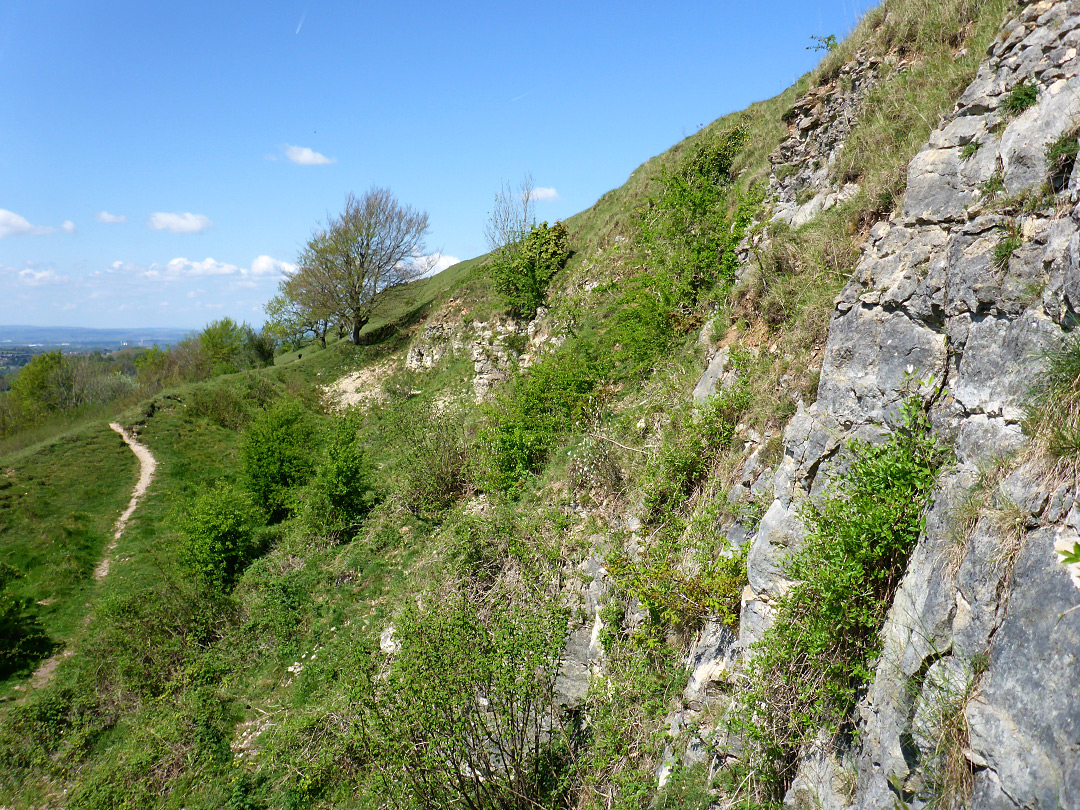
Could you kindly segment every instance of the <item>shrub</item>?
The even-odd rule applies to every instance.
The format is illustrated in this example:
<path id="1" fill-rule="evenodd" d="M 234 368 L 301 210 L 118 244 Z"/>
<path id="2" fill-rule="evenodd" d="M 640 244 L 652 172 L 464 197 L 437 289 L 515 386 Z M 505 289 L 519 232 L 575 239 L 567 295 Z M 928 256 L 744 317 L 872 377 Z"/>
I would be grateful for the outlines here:
<path id="1" fill-rule="evenodd" d="M 273 520 L 279 520 L 292 511 L 295 490 L 306 483 L 314 469 L 313 448 L 316 433 L 311 414 L 298 402 L 293 400 L 282 400 L 264 411 L 246 430 L 241 448 L 241 467 L 246 485 L 260 506 L 267 510 Z"/>
<path id="2" fill-rule="evenodd" d="M 237 430 L 243 427 L 249 420 L 245 399 L 233 386 L 206 384 L 193 389 L 188 407 L 191 413 L 208 419 L 220 427 L 230 430 Z"/>
<path id="3" fill-rule="evenodd" d="M 652 515 L 680 506 L 708 476 L 720 453 L 729 447 L 734 437 L 736 424 L 749 404 L 749 390 L 741 380 L 708 399 L 697 412 L 688 406 L 673 412 L 660 449 L 650 460 L 646 473 L 645 506 Z"/>
<path id="4" fill-rule="evenodd" d="M 462 497 L 471 493 L 474 487 L 475 446 L 466 431 L 462 410 L 445 410 L 436 412 L 425 403 L 418 408 L 411 407 L 411 403 L 403 408 L 397 424 L 404 451 L 395 477 L 399 492 L 406 507 L 417 516 L 438 514 Z"/>
<path id="5" fill-rule="evenodd" d="M 787 576 L 797 583 L 778 601 L 776 618 L 761 641 L 754 646 L 748 669 L 749 686 L 740 696 L 734 724 L 751 742 L 762 791 L 769 799 L 780 799 L 793 778 L 800 747 L 823 728 L 836 734 L 847 725 L 858 693 L 872 678 L 872 665 L 881 645 L 880 630 L 910 554 L 922 530 L 924 512 L 942 456 L 916 403 L 906 404 L 904 424 L 880 444 L 850 443 L 850 466 L 835 479 L 826 495 L 809 503 L 801 512 L 807 532 L 804 546 L 789 560 Z"/>
<path id="6" fill-rule="evenodd" d="M 544 304 L 547 288 L 553 276 L 564 267 L 570 255 L 568 230 L 561 221 L 549 227 L 546 221 L 539 225 L 535 225 L 515 243 L 507 246 L 498 253 L 490 266 L 490 270 L 495 288 L 504 299 L 509 313 L 528 319 L 534 317 L 538 307 Z"/>
<path id="7" fill-rule="evenodd" d="M 1048 179 L 1054 191 L 1059 192 L 1063 190 L 1067 184 L 1072 173 L 1080 146 L 1080 132 L 1076 129 L 1071 129 L 1052 142 L 1047 145 L 1045 157 Z"/>
<path id="8" fill-rule="evenodd" d="M 370 472 L 358 440 L 359 414 L 354 411 L 339 418 L 327 429 L 322 454 L 304 500 L 305 517 L 309 527 L 318 531 L 324 536 L 336 542 L 351 538 L 362 519 L 372 506 L 373 494 L 369 482 Z"/>
<path id="9" fill-rule="evenodd" d="M 32 661 L 44 656 L 53 646 L 37 618 L 30 611 L 34 601 L 30 598 L 17 596 L 8 586 L 22 575 L 12 566 L 0 562 L 0 678 L 4 678 Z"/>
<path id="10" fill-rule="evenodd" d="M 700 294 L 720 279 L 732 280 L 736 263 L 734 249 L 745 233 L 759 194 L 744 202 L 730 220 L 726 213 L 732 183 L 732 167 L 748 136 L 748 125 L 741 124 L 716 134 L 708 133 L 699 138 L 688 155 L 674 171 L 664 167 L 656 181 L 658 189 L 637 213 L 635 243 L 652 279 L 653 286 L 669 308 L 696 303 Z"/>
<path id="11" fill-rule="evenodd" d="M 1002 103 L 1002 107 L 1008 115 L 1018 115 L 1035 104 L 1038 99 L 1039 91 L 1037 86 L 1024 80 L 1012 88 Z"/>
<path id="12" fill-rule="evenodd" d="M 587 494 L 601 501 L 618 494 L 624 485 L 623 474 L 615 454 L 608 443 L 593 435 L 586 435 L 578 446 L 569 455 L 570 459 L 567 471 L 567 480 L 573 490 L 580 494 Z"/>
<path id="13" fill-rule="evenodd" d="M 197 582 L 212 589 L 224 590 L 231 587 L 249 562 L 257 555 L 259 548 L 257 530 L 261 524 L 258 512 L 247 493 L 233 486 L 221 484 L 198 494 L 188 507 L 180 523 L 181 545 L 179 552 L 179 563 Z"/>
<path id="14" fill-rule="evenodd" d="M 399 648 L 389 661 L 375 659 L 371 668 L 358 680 L 353 699 L 360 708 L 359 734 L 384 794 L 398 804 L 427 807 L 495 807 L 526 810 L 562 806 L 569 741 L 560 721 L 554 688 L 567 625 L 568 614 L 553 595 L 524 586 L 479 594 L 466 588 L 451 595 L 424 599 L 425 607 L 410 607 L 396 619 L 394 639 Z"/>
<path id="15" fill-rule="evenodd" d="M 750 547 L 747 543 L 740 551 L 726 548 L 692 574 L 679 569 L 681 561 L 666 555 L 634 561 L 620 555 L 608 561 L 608 568 L 622 589 L 635 596 L 649 613 L 651 621 L 662 627 L 693 628 L 712 615 L 730 627 L 738 627 L 742 593 L 747 583 L 746 556 Z"/>
<path id="16" fill-rule="evenodd" d="M 586 414 L 588 408 L 597 398 L 605 367 L 588 344 L 579 341 L 565 344 L 501 390 L 494 404 L 487 409 L 487 423 L 482 430 L 480 445 L 484 454 L 483 476 L 488 487 L 505 494 L 517 494 L 530 475 L 538 471 L 563 435 Z"/>

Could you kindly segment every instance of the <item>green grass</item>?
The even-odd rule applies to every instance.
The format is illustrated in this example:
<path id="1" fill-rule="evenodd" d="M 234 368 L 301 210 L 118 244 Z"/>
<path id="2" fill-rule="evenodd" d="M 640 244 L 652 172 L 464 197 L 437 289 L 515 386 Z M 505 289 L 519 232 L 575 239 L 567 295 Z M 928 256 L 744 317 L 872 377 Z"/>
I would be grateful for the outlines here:
<path id="1" fill-rule="evenodd" d="M 110 540 L 114 522 L 127 503 L 138 474 L 138 462 L 117 434 L 100 421 L 89 427 L 75 429 L 52 440 L 0 458 L 0 560 L 17 568 L 25 577 L 12 586 L 15 593 L 31 597 L 39 606 L 37 613 L 51 639 L 61 646 L 73 638 L 87 612 L 85 604 L 98 588 L 92 574 Z M 2 694 L 25 678 L 25 672 L 0 685 Z"/>
<path id="2" fill-rule="evenodd" d="M 49 792 L 65 789 L 71 807 L 374 807 L 366 751 L 356 733 L 358 668 L 376 652 L 379 635 L 405 604 L 428 605 L 442 582 L 479 592 L 525 575 L 537 580 L 571 577 L 586 555 L 617 550 L 625 539 L 608 521 L 650 504 L 639 567 L 625 576 L 604 616 L 609 679 L 597 683 L 586 708 L 595 725 L 572 782 L 580 798 L 646 807 L 656 794 L 653 774 L 667 739 L 657 730 L 686 681 L 681 664 L 689 627 L 718 612 L 733 623 L 745 572 L 737 555 L 718 567 L 720 518 L 740 512 L 726 497 L 743 457 L 743 426 L 773 433 L 765 461 L 778 461 L 780 431 L 800 399 L 812 402 L 833 299 L 854 268 L 868 225 L 891 211 L 903 189 L 904 166 L 968 80 L 1011 2 L 901 0 L 873 13 L 816 70 L 779 95 L 719 120 L 639 167 L 629 180 L 568 221 L 574 254 L 548 291 L 553 320 L 572 330 L 562 355 L 590 346 L 603 354 L 574 401 L 561 402 L 575 365 L 556 353 L 504 390 L 491 410 L 472 408 L 472 359 L 464 353 L 420 374 L 400 367 L 410 340 L 436 315 L 460 322 L 487 321 L 503 312 L 480 256 L 416 283 L 364 329 L 361 346 L 334 339 L 279 356 L 274 367 L 172 388 L 120 414 L 159 458 L 158 476 L 127 529 L 105 584 L 85 583 L 135 477 L 136 461 L 102 422 L 50 427 L 12 439 L 0 468 L 17 470 L 0 517 L 0 537 L 28 568 L 24 592 L 60 594 L 42 615 L 75 651 L 47 687 L 0 706 L 0 804 L 43 805 Z M 859 180 L 863 193 L 799 229 L 758 224 L 768 237 L 739 286 L 718 282 L 684 306 L 658 346 L 642 319 L 621 337 L 611 326 L 626 313 L 631 279 L 647 294 L 653 271 L 635 245 L 639 207 L 660 189 L 661 168 L 674 172 L 707 139 L 741 124 L 748 136 L 732 162 L 733 182 L 719 214 L 730 218 L 772 172 L 768 156 L 789 133 L 783 115 L 807 88 L 836 79 L 838 67 L 859 48 L 880 56 L 895 51 L 913 60 L 905 72 L 883 75 L 835 168 L 834 181 Z M 325 425 L 319 388 L 358 368 L 396 361 L 399 367 L 382 383 L 389 399 L 358 418 L 358 435 L 377 502 L 358 527 L 328 532 L 303 510 L 259 531 L 259 553 L 228 592 L 211 593 L 185 577 L 176 559 L 182 515 L 193 498 L 218 482 L 242 485 L 238 472 L 243 433 L 280 396 L 297 400 Z M 696 332 L 711 318 L 711 337 L 736 343 L 737 402 L 718 422 L 682 407 L 702 365 Z M 633 592 L 654 607 L 658 621 L 623 625 Z M 259 722 L 267 724 L 248 754 L 234 758 L 228 745 Z M 618 357 L 640 337 L 642 362 L 632 368 Z M 504 476 L 482 474 L 503 445 Z M 662 802 L 699 790 L 688 782 L 674 787 Z M 83 474 L 92 461 L 102 465 L 90 481 Z M 49 567 L 57 552 L 71 565 Z M 882 605 L 862 606 L 875 620 Z"/>

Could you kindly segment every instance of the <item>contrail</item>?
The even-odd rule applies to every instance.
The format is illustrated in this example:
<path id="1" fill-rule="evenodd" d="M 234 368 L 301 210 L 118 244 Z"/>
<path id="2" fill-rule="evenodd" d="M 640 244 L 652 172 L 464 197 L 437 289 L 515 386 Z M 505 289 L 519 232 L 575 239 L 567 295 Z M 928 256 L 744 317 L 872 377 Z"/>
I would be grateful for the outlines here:
<path id="1" fill-rule="evenodd" d="M 298 35 L 299 34 L 305 19 L 306 15 L 307 9 L 305 9 L 302 14 L 295 33 Z"/>
<path id="2" fill-rule="evenodd" d="M 512 99 L 511 98 L 511 103 L 518 101 L 531 94 L 534 90 L 530 90 L 525 93 L 518 96 Z"/>

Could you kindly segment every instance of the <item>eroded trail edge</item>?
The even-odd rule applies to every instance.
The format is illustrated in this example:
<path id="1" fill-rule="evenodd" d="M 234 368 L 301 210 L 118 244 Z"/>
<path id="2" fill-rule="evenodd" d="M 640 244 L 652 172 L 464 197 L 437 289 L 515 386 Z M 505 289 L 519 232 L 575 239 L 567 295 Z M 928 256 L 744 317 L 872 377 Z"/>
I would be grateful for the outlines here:
<path id="1" fill-rule="evenodd" d="M 104 557 L 95 569 L 94 575 L 99 581 L 109 574 L 112 556 L 127 524 L 142 497 L 146 492 L 152 480 L 157 464 L 156 460 L 148 448 L 136 440 L 132 434 L 117 423 L 113 422 L 108 426 L 120 435 L 138 459 L 140 464 L 140 476 L 133 490 L 129 504 L 117 519 L 112 540 L 106 549 Z"/>
<path id="2" fill-rule="evenodd" d="M 94 577 L 99 581 L 104 579 L 109 573 L 112 557 L 128 521 L 151 483 L 157 464 L 156 460 L 148 448 L 137 441 L 133 435 L 116 422 L 108 425 L 120 435 L 138 459 L 140 464 L 140 476 L 134 488 L 128 505 L 118 518 L 114 526 L 113 538 L 105 550 L 105 555 L 94 570 Z M 52 678 L 60 662 L 73 654 L 74 650 L 70 646 L 52 656 L 42 663 L 30 677 L 30 686 L 35 689 L 45 686 Z M 20 691 L 26 687 L 14 687 Z"/>

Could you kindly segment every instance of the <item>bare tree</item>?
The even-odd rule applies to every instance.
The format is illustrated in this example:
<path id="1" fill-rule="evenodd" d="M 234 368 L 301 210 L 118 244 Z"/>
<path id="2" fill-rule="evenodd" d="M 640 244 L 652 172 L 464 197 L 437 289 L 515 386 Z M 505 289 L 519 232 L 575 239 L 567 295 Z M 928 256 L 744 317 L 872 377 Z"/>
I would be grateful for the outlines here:
<path id="1" fill-rule="evenodd" d="M 315 232 L 301 253 L 295 273 L 283 282 L 281 292 L 307 314 L 309 319 L 331 323 L 341 321 L 349 325 L 351 342 L 358 344 L 361 330 L 374 315 L 399 293 L 404 285 L 426 274 L 431 268 L 431 259 L 423 255 L 428 226 L 428 214 L 401 205 L 388 189 L 373 188 L 360 197 L 349 193 L 342 214 L 329 218 L 326 228 Z"/>
<path id="2" fill-rule="evenodd" d="M 491 250 L 500 255 L 521 241 L 535 223 L 535 206 L 533 180 L 531 174 L 527 172 L 515 191 L 507 180 L 496 194 L 492 210 L 485 226 L 485 236 Z"/>

